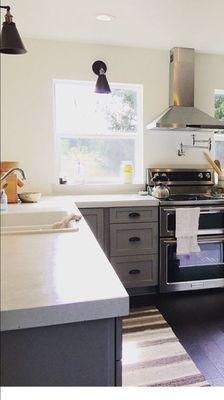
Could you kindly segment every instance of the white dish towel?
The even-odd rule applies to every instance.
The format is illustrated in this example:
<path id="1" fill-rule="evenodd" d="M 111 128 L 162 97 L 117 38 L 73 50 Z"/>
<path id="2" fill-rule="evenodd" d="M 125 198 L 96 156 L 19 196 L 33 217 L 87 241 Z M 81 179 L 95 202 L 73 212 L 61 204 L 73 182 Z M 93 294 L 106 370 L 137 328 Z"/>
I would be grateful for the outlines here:
<path id="1" fill-rule="evenodd" d="M 200 207 L 195 207 L 189 208 L 176 208 L 176 228 L 177 250 L 177 255 L 184 255 L 189 254 L 195 252 L 200 252 L 200 248 L 198 244 L 197 239 L 199 223 Z"/>

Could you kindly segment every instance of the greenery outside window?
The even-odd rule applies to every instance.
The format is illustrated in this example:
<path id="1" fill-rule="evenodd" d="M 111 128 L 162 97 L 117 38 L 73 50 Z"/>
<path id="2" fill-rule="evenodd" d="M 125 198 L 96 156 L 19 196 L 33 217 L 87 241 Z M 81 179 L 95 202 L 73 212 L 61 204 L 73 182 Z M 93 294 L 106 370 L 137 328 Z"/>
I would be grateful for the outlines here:
<path id="1" fill-rule="evenodd" d="M 224 89 L 222 90 L 215 90 L 215 116 L 216 118 L 222 120 L 220 121 L 224 121 Z M 223 170 L 224 168 L 224 131 L 223 133 L 217 134 L 215 136 L 215 157 L 216 159 L 220 160 Z"/>
<path id="2" fill-rule="evenodd" d="M 69 184 L 78 184 L 89 183 L 96 184 L 103 183 L 107 184 L 120 183 L 120 166 L 122 161 L 131 160 L 134 166 L 134 183 L 142 183 L 143 179 L 142 174 L 143 150 L 142 145 L 143 137 L 142 114 L 142 85 L 110 84 L 112 95 L 94 93 L 94 82 L 63 80 L 54 80 L 54 94 L 55 128 L 58 146 L 58 177 L 66 177 Z"/>

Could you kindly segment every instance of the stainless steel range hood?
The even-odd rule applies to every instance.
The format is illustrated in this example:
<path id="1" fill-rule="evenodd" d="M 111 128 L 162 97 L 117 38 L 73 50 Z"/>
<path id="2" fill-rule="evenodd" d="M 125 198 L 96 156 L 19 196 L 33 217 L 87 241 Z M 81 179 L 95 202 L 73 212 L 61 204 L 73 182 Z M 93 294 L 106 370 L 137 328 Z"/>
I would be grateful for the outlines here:
<path id="1" fill-rule="evenodd" d="M 210 116 L 194 107 L 194 49 L 188 48 L 183 48 L 175 47 L 170 52 L 170 76 L 169 99 L 169 108 L 161 114 L 152 122 L 146 126 L 147 129 L 166 130 L 197 130 L 201 129 L 214 130 L 224 130 L 224 123 Z"/>

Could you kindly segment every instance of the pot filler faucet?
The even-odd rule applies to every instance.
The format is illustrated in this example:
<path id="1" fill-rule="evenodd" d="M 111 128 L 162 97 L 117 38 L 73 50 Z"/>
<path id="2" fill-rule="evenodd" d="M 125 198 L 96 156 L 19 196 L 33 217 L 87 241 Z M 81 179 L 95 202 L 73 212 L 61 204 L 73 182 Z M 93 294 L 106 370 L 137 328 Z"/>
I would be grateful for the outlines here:
<path id="1" fill-rule="evenodd" d="M 23 180 L 26 180 L 26 177 L 24 171 L 20 168 L 12 168 L 0 177 L 0 181 L 3 181 L 9 176 L 15 172 L 20 173 L 21 176 Z"/>

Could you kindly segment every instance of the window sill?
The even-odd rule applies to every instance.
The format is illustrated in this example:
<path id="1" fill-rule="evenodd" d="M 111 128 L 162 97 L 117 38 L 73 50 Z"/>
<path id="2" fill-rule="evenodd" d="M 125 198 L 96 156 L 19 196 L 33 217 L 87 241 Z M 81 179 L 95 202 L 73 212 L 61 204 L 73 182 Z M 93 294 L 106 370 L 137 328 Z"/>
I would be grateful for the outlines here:
<path id="1" fill-rule="evenodd" d="M 82 195 L 87 194 L 85 195 L 100 194 L 135 194 L 139 191 L 144 189 L 144 184 L 139 184 L 133 183 L 135 184 L 93 184 L 71 185 L 67 184 L 63 185 L 59 184 L 53 184 L 52 189 L 53 193 L 58 194 L 67 194 Z"/>

